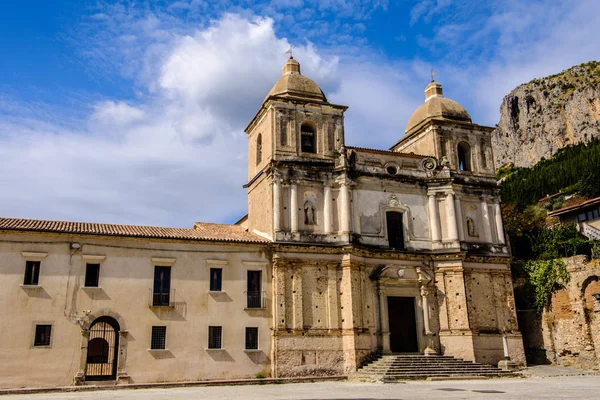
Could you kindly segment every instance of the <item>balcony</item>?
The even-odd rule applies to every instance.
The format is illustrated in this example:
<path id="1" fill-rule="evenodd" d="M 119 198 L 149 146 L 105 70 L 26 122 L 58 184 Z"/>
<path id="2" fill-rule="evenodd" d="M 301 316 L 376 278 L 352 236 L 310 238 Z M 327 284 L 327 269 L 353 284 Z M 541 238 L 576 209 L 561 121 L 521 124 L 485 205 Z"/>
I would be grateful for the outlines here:
<path id="1" fill-rule="evenodd" d="M 265 303 L 265 291 L 248 291 L 245 292 L 247 300 L 247 304 L 246 309 L 262 309 L 266 308 Z"/>
<path id="2" fill-rule="evenodd" d="M 149 289 L 149 307 L 174 307 L 175 289 L 170 289 L 169 291 L 155 292 L 154 293 L 153 289 Z"/>

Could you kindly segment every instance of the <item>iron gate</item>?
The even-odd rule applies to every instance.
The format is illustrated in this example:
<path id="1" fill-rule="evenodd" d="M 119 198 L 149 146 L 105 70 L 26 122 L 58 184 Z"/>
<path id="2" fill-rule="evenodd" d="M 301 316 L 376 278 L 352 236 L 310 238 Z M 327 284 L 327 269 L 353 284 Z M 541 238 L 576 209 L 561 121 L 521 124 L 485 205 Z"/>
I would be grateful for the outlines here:
<path id="1" fill-rule="evenodd" d="M 114 321 L 109 321 L 113 318 L 104 317 L 96 320 L 90 328 L 87 354 L 86 371 L 86 380 L 91 380 L 116 379 L 118 347 L 118 324 Z"/>

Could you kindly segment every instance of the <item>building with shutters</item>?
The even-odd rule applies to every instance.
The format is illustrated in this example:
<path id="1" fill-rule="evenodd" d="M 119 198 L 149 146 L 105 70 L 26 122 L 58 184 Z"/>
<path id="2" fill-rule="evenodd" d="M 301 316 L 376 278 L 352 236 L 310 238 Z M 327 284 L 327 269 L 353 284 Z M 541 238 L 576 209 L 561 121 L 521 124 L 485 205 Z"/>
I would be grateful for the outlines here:
<path id="1" fill-rule="evenodd" d="M 489 127 L 473 124 L 467 111 L 459 104 L 443 96 L 441 84 L 432 81 L 425 89 L 425 101 L 409 119 L 404 136 L 387 151 L 346 146 L 344 135 L 344 113 L 348 107 L 330 103 L 317 84 L 301 74 L 299 62 L 287 59 L 282 74 L 245 130 L 248 136 L 248 215 L 233 225 L 195 223 L 191 229 L 0 218 L 0 277 L 4 293 L 0 298 L 0 328 L 5 334 L 0 366 L 0 387 L 82 384 L 99 380 L 133 383 L 252 377 L 259 373 L 276 377 L 345 374 L 355 370 L 375 353 L 446 354 L 493 365 L 503 358 L 503 336 L 507 337 L 512 361 L 525 364 L 521 335 L 517 326 L 510 269 L 495 177 Z"/>

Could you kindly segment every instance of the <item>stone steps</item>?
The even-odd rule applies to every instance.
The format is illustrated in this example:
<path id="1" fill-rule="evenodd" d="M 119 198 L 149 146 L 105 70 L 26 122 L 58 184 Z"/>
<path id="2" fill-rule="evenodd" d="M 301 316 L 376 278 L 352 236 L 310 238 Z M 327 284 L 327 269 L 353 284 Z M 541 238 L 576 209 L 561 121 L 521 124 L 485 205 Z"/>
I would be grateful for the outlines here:
<path id="1" fill-rule="evenodd" d="M 381 381 L 385 382 L 399 380 L 410 380 L 434 378 L 460 378 L 469 379 L 514 376 L 511 372 L 501 370 L 491 365 L 476 363 L 449 356 L 398 355 L 385 355 L 361 368 L 357 371 L 349 375 L 349 379 L 364 381 Z"/>

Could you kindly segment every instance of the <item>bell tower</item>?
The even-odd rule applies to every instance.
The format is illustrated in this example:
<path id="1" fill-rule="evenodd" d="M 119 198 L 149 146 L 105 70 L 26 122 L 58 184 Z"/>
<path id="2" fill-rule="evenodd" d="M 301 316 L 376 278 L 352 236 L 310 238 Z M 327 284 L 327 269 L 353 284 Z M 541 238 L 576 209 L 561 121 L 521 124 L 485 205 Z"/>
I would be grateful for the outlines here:
<path id="1" fill-rule="evenodd" d="M 325 220 L 323 206 L 324 184 L 329 181 L 337 159 L 344 144 L 344 112 L 348 107 L 329 103 L 321 88 L 313 81 L 301 74 L 300 64 L 291 56 L 284 64 L 281 76 L 265 98 L 260 109 L 245 130 L 248 137 L 248 229 L 260 235 L 274 241 L 289 240 L 301 241 L 302 231 L 318 234 L 329 232 L 334 228 L 327 228 L 324 224 L 333 225 L 332 218 Z M 303 188 L 306 183 L 312 190 Z"/>

